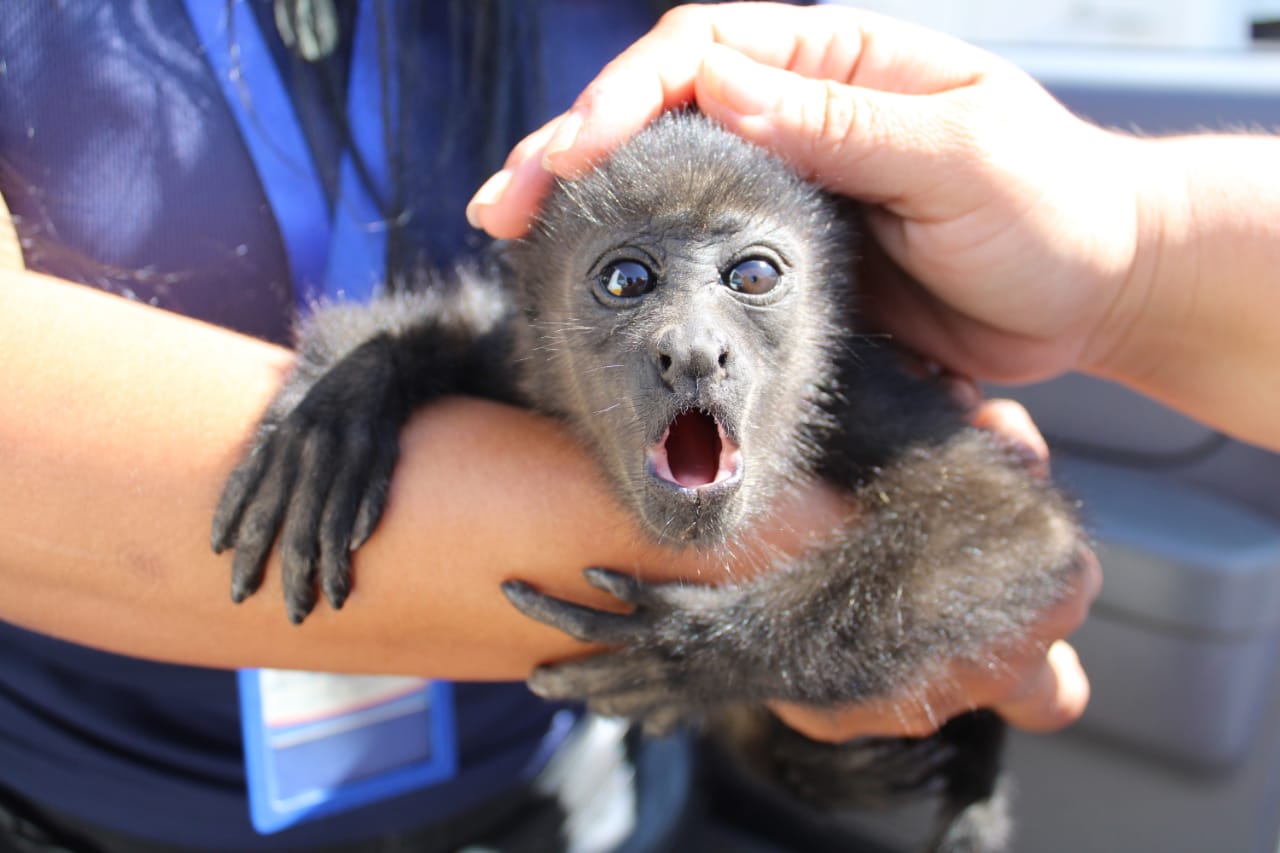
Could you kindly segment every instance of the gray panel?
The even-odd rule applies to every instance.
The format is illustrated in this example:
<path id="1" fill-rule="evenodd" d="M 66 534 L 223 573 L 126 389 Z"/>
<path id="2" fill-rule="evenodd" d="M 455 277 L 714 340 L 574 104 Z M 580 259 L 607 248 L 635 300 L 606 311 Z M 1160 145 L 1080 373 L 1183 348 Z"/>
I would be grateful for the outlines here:
<path id="1" fill-rule="evenodd" d="M 1280 628 L 1280 524 L 1239 504 L 1156 475 L 1062 456 L 1053 461 L 1057 478 L 1084 502 L 1086 520 L 1097 539 L 1106 580 L 1100 601 L 1115 612 L 1187 635 L 1207 634 L 1221 639 L 1255 635 Z"/>
<path id="2" fill-rule="evenodd" d="M 1016 398 L 1026 407 L 1042 430 L 1051 438 L 1064 442 L 1086 442 L 1115 451 L 1148 454 L 1181 454 L 1192 452 L 1215 435 L 1213 430 L 1116 384 L 1079 374 L 1070 374 L 1051 381 L 1020 387 L 986 385 L 987 396 Z"/>

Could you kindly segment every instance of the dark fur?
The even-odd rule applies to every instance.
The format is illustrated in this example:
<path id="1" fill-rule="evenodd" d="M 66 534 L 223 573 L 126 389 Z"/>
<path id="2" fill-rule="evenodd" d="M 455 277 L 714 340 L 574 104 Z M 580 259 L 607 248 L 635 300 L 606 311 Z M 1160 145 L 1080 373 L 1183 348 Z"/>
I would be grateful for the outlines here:
<path id="1" fill-rule="evenodd" d="M 349 589 L 348 555 L 376 525 L 395 459 L 398 431 L 410 411 L 443 394 L 468 393 L 521 402 L 566 420 L 595 453 L 618 495 L 657 540 L 725 551 L 766 517 L 778 496 L 817 475 L 856 495 L 863 517 L 831 545 L 749 580 L 718 587 L 649 583 L 605 569 L 588 569 L 587 580 L 633 607 L 625 616 L 564 602 L 512 580 L 503 589 L 521 611 L 585 640 L 616 645 L 616 652 L 537 669 L 529 683 L 542 696 L 586 698 L 597 711 L 626 715 L 659 729 L 684 721 L 707 721 L 737 744 L 745 760 L 813 803 L 832 806 L 879 804 L 922 790 L 943 796 L 937 849 L 1000 850 L 1008 830 L 996 784 L 1002 725 L 991 713 L 967 714 L 928 739 L 868 739 L 834 747 L 809 741 L 761 712 L 732 711 L 774 698 L 825 706 L 891 695 L 911 702 L 954 656 L 977 658 L 1021 630 L 1060 593 L 1081 558 L 1081 535 L 1069 504 L 990 434 L 968 426 L 940 383 L 905 374 L 893 353 L 857 331 L 852 280 L 854 220 L 836 202 L 760 151 L 692 114 L 662 118 L 587 177 L 558 187 L 531 236 L 506 248 L 501 286 L 476 275 L 430 292 L 319 313 L 303 336 L 298 369 L 265 417 L 252 452 L 231 478 L 214 523 L 214 549 L 236 546 L 233 594 L 238 601 L 258 588 L 266 555 L 279 530 L 290 616 L 301 621 L 314 605 L 316 580 L 337 607 Z M 676 416 L 691 409 L 710 413 L 742 450 L 739 482 L 694 493 L 654 478 L 645 457 Z M 610 301 L 597 288 L 602 269 L 619 258 L 641 260 L 657 274 L 658 287 L 638 299 Z M 782 284 L 764 296 L 746 298 L 723 285 L 724 272 L 743 259 L 764 257 L 782 270 Z"/>

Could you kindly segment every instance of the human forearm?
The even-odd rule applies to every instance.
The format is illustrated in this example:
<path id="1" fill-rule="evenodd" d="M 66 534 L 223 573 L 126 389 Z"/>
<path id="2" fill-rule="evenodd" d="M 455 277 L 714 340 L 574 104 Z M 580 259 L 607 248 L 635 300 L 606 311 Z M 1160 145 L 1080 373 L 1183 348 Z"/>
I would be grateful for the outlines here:
<path id="1" fill-rule="evenodd" d="M 1242 439 L 1280 450 L 1280 385 L 1274 380 L 1275 365 L 1280 364 L 1280 337 L 1275 320 L 1280 311 L 1280 139 L 1262 136 L 1204 136 L 1141 141 L 1142 180 L 1139 249 L 1133 271 L 1084 358 L 1087 370 L 1121 382 Z"/>
<path id="2" fill-rule="evenodd" d="M 499 592 L 499 581 L 516 573 L 567 595 L 590 598 L 578 572 L 590 564 L 673 572 L 677 562 L 643 542 L 598 480 L 591 462 L 552 423 L 524 412 L 476 400 L 451 400 L 430 409 L 409 423 L 386 517 L 375 535 L 356 557 L 356 590 L 341 615 L 322 607 L 302 628 L 285 618 L 275 560 L 261 593 L 238 607 L 228 601 L 229 558 L 208 551 L 209 520 L 222 483 L 288 364 L 288 352 L 199 323 L 62 283 L 9 272 L 0 277 L 0 347 L 5 405 L 0 410 L 0 534 L 0 618 L 87 644 L 141 656 L 217 666 L 266 665 L 333 670 L 408 672 L 464 678 L 521 678 L 532 664 L 579 650 L 571 641 L 516 614 Z"/>

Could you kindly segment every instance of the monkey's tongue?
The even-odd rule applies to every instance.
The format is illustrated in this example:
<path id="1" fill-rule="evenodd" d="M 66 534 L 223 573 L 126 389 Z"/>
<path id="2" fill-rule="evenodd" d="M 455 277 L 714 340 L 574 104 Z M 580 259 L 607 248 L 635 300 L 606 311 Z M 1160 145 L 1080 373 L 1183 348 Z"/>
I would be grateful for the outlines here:
<path id="1" fill-rule="evenodd" d="M 678 415 L 669 427 L 665 436 L 650 452 L 655 472 L 661 478 L 687 488 L 696 488 L 713 484 L 730 478 L 736 473 L 739 457 L 739 449 L 714 419 L 704 412 L 694 410 Z"/>

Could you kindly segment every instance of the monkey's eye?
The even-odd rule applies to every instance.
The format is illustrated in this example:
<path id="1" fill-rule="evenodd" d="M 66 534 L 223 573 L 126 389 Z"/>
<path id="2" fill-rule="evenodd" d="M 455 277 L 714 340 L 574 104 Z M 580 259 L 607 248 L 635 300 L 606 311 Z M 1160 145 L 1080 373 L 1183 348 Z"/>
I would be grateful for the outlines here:
<path id="1" fill-rule="evenodd" d="M 637 261 L 627 260 L 618 260 L 608 264 L 599 272 L 598 281 L 603 290 L 611 296 L 621 298 L 633 298 L 641 296 L 654 289 L 656 276 L 645 266 Z"/>
<path id="2" fill-rule="evenodd" d="M 777 268 L 769 261 L 757 258 L 743 261 L 731 268 L 725 276 L 724 281 L 734 291 L 752 295 L 760 295 L 771 291 L 779 282 L 781 275 Z"/>

